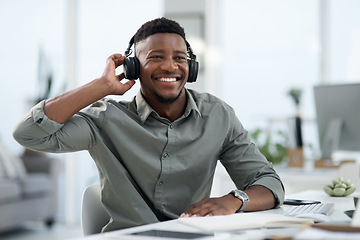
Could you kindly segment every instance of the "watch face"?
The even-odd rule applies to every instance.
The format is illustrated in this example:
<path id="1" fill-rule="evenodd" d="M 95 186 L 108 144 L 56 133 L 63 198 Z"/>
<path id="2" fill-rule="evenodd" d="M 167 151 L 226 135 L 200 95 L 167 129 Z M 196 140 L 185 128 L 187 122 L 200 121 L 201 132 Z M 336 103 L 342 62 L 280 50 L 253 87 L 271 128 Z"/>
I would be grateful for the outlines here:
<path id="1" fill-rule="evenodd" d="M 238 190 L 234 190 L 234 192 L 235 196 L 242 199 L 246 201 L 247 200 L 249 199 L 247 194 L 245 192 Z"/>
<path id="2" fill-rule="evenodd" d="M 239 191 L 239 195 L 245 199 L 247 200 L 248 199 L 248 195 L 244 192 L 243 191 Z"/>

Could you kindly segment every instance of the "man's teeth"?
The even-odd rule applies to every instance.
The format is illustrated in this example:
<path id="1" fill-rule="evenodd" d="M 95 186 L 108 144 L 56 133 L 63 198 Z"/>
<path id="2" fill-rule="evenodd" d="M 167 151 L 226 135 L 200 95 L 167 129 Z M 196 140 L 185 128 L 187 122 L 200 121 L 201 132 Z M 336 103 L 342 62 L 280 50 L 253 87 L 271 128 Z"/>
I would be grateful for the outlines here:
<path id="1" fill-rule="evenodd" d="M 176 78 L 161 78 L 158 80 L 165 82 L 171 82 L 176 81 Z"/>

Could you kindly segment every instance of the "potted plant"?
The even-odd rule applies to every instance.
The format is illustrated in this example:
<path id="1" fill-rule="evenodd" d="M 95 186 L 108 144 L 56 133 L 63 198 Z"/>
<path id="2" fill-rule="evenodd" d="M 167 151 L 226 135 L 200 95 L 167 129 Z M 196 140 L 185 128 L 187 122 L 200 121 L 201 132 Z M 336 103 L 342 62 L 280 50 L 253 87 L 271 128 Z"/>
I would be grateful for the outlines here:
<path id="1" fill-rule="evenodd" d="M 301 111 L 300 107 L 301 97 L 303 92 L 302 89 L 298 88 L 292 88 L 288 91 L 288 95 L 290 96 L 294 103 L 296 107 L 296 116 L 300 117 L 301 115 Z"/>
<path id="2" fill-rule="evenodd" d="M 280 130 L 277 130 L 275 136 L 273 136 L 270 132 L 266 133 L 261 129 L 256 129 L 255 131 L 251 133 L 251 136 L 253 140 L 257 146 L 260 152 L 265 156 L 267 160 L 275 165 L 279 165 L 283 162 L 287 155 L 287 148 L 286 146 L 287 138 L 284 132 Z"/>
<path id="3" fill-rule="evenodd" d="M 288 93 L 294 103 L 296 107 L 296 113 L 294 117 L 289 117 L 289 137 L 290 135 L 289 142 L 288 154 L 289 162 L 289 167 L 303 167 L 304 165 L 303 145 L 302 132 L 302 126 L 301 111 L 300 106 L 302 93 L 303 93 L 302 89 L 296 88 L 291 88 Z"/>

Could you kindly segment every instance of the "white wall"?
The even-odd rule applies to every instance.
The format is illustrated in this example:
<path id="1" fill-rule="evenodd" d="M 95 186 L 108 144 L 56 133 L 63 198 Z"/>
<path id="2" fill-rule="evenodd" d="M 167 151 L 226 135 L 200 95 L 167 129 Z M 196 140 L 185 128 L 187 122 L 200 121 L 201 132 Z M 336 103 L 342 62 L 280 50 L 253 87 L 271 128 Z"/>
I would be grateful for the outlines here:
<path id="1" fill-rule="evenodd" d="M 30 105 L 29 101 L 37 97 L 38 91 L 36 86 L 37 82 L 38 53 L 40 46 L 44 49 L 51 64 L 55 75 L 56 81 L 61 81 L 63 77 L 63 51 L 64 53 L 63 36 L 64 21 L 63 13 L 64 1 L 58 1 L 34 0 L 30 1 L 18 0 L 10 1 L 0 0 L 0 77 L 1 81 L 0 96 L 1 105 L 0 130 L 0 137 L 5 144 L 13 151 L 18 153 L 23 149 L 12 139 L 12 132 L 16 123 L 25 113 L 28 109 Z"/>
<path id="2" fill-rule="evenodd" d="M 340 82 L 360 82 L 360 69 L 359 65 L 360 61 L 360 18 L 359 14 L 360 6 L 360 1 L 356 0 L 346 0 L 340 1 L 332 0 L 328 7 L 331 15 L 329 25 L 329 31 L 328 35 L 329 43 L 329 81 L 337 83 Z"/>

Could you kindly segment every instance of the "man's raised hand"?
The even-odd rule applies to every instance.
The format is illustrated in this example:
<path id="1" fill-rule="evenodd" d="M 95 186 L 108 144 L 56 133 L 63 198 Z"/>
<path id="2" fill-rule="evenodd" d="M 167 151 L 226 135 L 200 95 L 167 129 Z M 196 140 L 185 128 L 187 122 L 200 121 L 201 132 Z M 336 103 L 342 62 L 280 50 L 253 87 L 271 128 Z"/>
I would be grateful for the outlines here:
<path id="1" fill-rule="evenodd" d="M 107 82 L 111 88 L 111 93 L 109 94 L 118 95 L 122 95 L 126 92 L 135 84 L 135 80 L 129 80 L 124 83 L 120 82 L 124 79 L 124 73 L 123 73 L 116 75 L 116 68 L 120 66 L 124 63 L 126 57 L 121 54 L 113 54 L 107 58 L 106 66 L 104 72 L 102 76 L 103 80 L 107 81 Z"/>

